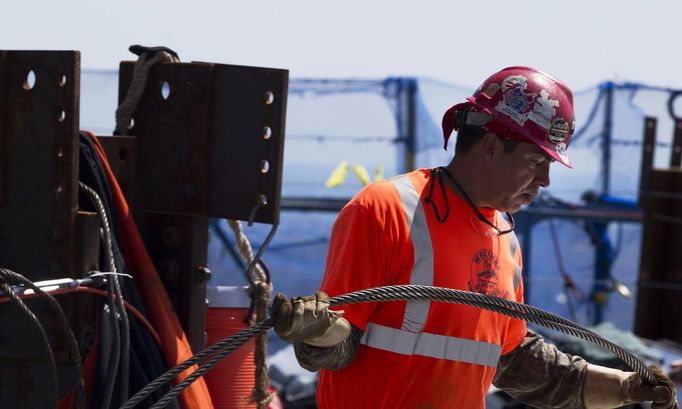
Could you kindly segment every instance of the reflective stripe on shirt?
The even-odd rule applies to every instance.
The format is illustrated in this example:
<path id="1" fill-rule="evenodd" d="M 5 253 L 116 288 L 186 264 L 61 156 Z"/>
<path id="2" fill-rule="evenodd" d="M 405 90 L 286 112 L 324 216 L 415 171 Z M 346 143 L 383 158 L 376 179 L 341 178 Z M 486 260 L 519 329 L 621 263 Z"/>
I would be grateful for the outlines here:
<path id="1" fill-rule="evenodd" d="M 433 249 L 424 211 L 418 193 L 408 176 L 404 175 L 391 179 L 391 181 L 397 190 L 410 227 L 410 236 L 414 250 L 414 262 L 410 277 L 410 284 L 433 286 L 434 270 Z M 420 332 L 425 324 L 430 306 L 430 300 L 412 300 L 407 302 L 406 308 L 401 329 L 411 332 Z"/>
<path id="2" fill-rule="evenodd" d="M 514 270 L 513 285 L 515 291 L 517 290 L 522 278 L 522 273 L 521 268 L 517 262 L 515 256 L 517 248 L 519 243 L 516 235 L 513 231 L 509 233 L 509 244 L 510 256 L 514 266 Z M 507 223 L 507 227 L 505 227 L 505 230 L 511 228 L 511 226 L 509 222 L 503 213 L 499 213 L 503 216 L 501 218 Z"/>
<path id="3" fill-rule="evenodd" d="M 417 355 L 440 359 L 482 365 L 492 367 L 496 366 L 501 352 L 502 346 L 480 341 L 428 333 L 414 333 L 369 322 L 360 342 L 370 347 L 405 355 Z"/>
<path id="4" fill-rule="evenodd" d="M 518 241 L 517 237 L 514 232 L 509 232 L 509 242 L 511 259 L 514 265 L 514 273 L 513 282 L 514 290 L 517 290 L 522 278 L 522 272 L 521 268 L 517 262 L 515 256 L 516 250 L 518 246 Z"/>

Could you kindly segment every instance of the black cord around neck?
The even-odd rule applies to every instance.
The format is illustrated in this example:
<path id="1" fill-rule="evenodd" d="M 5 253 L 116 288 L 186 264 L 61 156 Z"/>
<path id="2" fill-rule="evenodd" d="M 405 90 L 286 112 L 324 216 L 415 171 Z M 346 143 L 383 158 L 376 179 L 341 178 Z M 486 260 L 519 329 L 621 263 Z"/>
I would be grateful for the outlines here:
<path id="1" fill-rule="evenodd" d="M 440 168 L 436 168 L 432 170 L 432 180 L 430 184 L 428 196 L 425 198 L 425 202 L 430 204 L 432 207 L 436 216 L 437 222 L 442 222 L 446 221 L 449 215 L 449 204 L 446 193 L 444 183 L 442 179 L 442 172 L 438 172 Z M 433 193 L 434 187 L 436 180 L 438 180 L 439 185 L 446 206 L 444 215 L 441 217 L 437 207 L 432 197 Z"/>
<path id="2" fill-rule="evenodd" d="M 480 221 L 488 225 L 497 231 L 498 235 L 508 234 L 514 230 L 515 224 L 513 217 L 510 212 L 505 212 L 510 224 L 510 228 L 506 230 L 500 230 L 496 225 L 491 222 L 479 211 L 477 206 L 473 202 L 469 195 L 464 190 L 451 173 L 444 167 L 439 167 L 434 170 L 438 172 L 438 177 L 442 186 L 442 173 L 444 173 L 453 184 L 460 195 L 474 212 Z M 446 199 L 446 205 L 447 203 L 447 197 Z"/>

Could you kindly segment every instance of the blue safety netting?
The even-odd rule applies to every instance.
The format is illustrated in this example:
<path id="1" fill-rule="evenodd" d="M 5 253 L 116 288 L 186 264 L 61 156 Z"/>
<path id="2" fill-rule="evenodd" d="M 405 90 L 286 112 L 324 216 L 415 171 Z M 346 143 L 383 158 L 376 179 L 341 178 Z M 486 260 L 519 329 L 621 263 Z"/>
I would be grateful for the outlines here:
<path id="1" fill-rule="evenodd" d="M 364 185 L 352 170 L 352 165 L 361 165 L 373 179 L 375 172 L 383 170 L 383 178 L 404 172 L 408 166 L 427 167 L 447 164 L 455 147 L 452 140 L 448 152 L 443 150 L 440 123 L 442 112 L 472 93 L 474 86 L 458 86 L 422 78 L 389 78 L 381 80 L 292 79 L 290 83 L 287 111 L 282 196 L 286 198 L 303 198 L 311 201 L 327 198 L 348 199 Z M 637 199 L 645 115 L 658 118 L 658 142 L 655 155 L 656 167 L 668 166 L 674 121 L 667 110 L 673 90 L 641 84 L 605 82 L 575 93 L 577 133 L 568 151 L 574 165 L 573 170 L 554 164 L 547 198 L 560 200 L 563 205 L 581 205 L 583 193 L 592 191 L 599 195 L 607 194 L 634 206 Z M 637 223 L 610 222 L 601 233 L 577 219 L 545 219 L 533 225 L 527 264 L 528 299 L 532 304 L 587 324 L 594 322 L 594 304 L 589 300 L 595 284 L 595 262 L 598 252 L 607 243 L 611 275 L 635 294 L 630 299 L 611 292 L 602 307 L 603 318 L 626 330 L 632 328 L 639 260 L 641 229 Z M 275 290 L 291 295 L 310 294 L 318 288 L 326 257 L 329 235 L 336 212 L 316 210 L 283 210 L 279 229 L 263 258 L 270 269 Z M 111 135 L 117 98 L 117 72 L 83 70 L 81 82 L 81 127 L 103 135 Z M 214 276 L 210 285 L 246 285 L 242 266 L 230 249 L 234 240 L 224 221 L 215 220 L 212 225 L 213 236 L 209 251 L 209 263 Z M 333 189 L 324 186 L 335 168 L 345 161 L 350 165 L 345 180 Z M 255 225 L 245 230 L 257 250 L 271 226 Z M 581 300 L 576 291 L 566 293 L 561 272 L 569 275 L 586 297 Z M 612 287 L 613 279 L 601 284 Z"/>

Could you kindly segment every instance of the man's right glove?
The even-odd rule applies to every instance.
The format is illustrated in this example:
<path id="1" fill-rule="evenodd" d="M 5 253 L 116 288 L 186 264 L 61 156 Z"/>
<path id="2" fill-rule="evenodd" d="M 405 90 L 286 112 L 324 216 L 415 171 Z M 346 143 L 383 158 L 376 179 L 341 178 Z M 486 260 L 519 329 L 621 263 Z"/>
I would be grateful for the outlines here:
<path id="1" fill-rule="evenodd" d="M 329 311 L 329 298 L 326 293 L 319 291 L 313 296 L 297 297 L 290 300 L 282 293 L 277 294 L 272 304 L 271 313 L 275 323 L 274 328 L 276 332 L 282 339 L 292 342 L 304 342 L 313 346 L 326 347 L 336 345 L 347 338 L 351 331 L 349 322 L 342 318 L 343 311 Z"/>
<path id="2" fill-rule="evenodd" d="M 676 391 L 673 383 L 660 368 L 652 366 L 650 368 L 658 382 L 657 386 L 651 386 L 642 381 L 641 377 L 636 372 L 626 372 L 597 365 L 588 364 L 583 393 L 584 406 L 588 409 L 602 409 L 617 408 L 629 404 L 645 401 L 652 401 L 651 409 L 679 409 L 676 396 Z"/>

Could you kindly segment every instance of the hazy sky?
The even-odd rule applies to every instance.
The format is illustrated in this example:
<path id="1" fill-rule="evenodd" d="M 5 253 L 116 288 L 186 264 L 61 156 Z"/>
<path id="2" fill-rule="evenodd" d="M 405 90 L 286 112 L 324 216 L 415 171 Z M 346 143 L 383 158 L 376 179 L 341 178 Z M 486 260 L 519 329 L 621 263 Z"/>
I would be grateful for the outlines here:
<path id="1" fill-rule="evenodd" d="M 332 2 L 319 0 L 248 0 L 244 1 L 132 0 L 18 1 L 7 0 L 1 7 L 0 49 L 79 49 L 83 68 L 116 68 L 120 60 L 134 58 L 126 49 L 130 44 L 165 45 L 176 50 L 183 61 L 196 60 L 235 64 L 289 68 L 291 77 L 383 77 L 391 75 L 418 75 L 475 88 L 487 75 L 500 68 L 511 65 L 532 65 L 551 73 L 578 90 L 608 79 L 645 82 L 649 84 L 682 88 L 682 55 L 680 51 L 682 1 L 646 0 L 437 0 L 348 0 Z"/>

